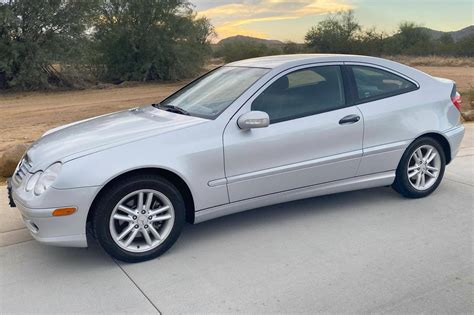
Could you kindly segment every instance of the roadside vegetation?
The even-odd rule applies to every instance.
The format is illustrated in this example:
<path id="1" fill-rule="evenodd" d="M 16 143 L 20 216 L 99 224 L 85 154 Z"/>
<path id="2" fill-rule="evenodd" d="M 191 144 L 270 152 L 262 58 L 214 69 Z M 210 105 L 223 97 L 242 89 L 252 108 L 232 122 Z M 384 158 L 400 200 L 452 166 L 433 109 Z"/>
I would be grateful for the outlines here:
<path id="1" fill-rule="evenodd" d="M 331 15 L 307 31 L 304 44 L 289 42 L 277 44 L 273 41 L 244 40 L 224 41 L 220 44 L 210 44 L 215 35 L 213 27 L 206 18 L 198 17 L 189 0 L 94 0 L 82 1 L 60 0 L 0 0 L 0 90 L 12 90 L 77 89 L 106 84 L 118 84 L 129 81 L 176 81 L 194 77 L 208 65 L 211 58 L 219 58 L 226 62 L 267 55 L 306 53 L 350 53 L 389 57 L 412 65 L 472 66 L 474 54 L 474 34 L 457 40 L 447 34 L 435 39 L 426 30 L 411 22 L 403 22 L 394 34 L 388 34 L 360 25 L 352 11 L 339 12 Z"/>
<path id="2" fill-rule="evenodd" d="M 78 88 L 90 85 L 99 81 L 117 83 L 128 81 L 176 80 L 195 76 L 206 63 L 211 53 L 210 40 L 214 30 L 206 18 L 197 18 L 190 1 L 184 0 L 95 0 L 81 1 L 59 0 L 40 1 L 36 0 L 10 0 L 0 2 L 0 89 L 16 88 L 25 90 L 46 89 L 57 87 Z"/>
<path id="3" fill-rule="evenodd" d="M 408 62 L 416 60 L 424 62 L 416 65 L 433 65 L 429 62 L 440 64 L 442 59 L 443 65 L 450 66 L 472 66 L 474 59 L 468 57 L 474 57 L 474 33 L 456 41 L 448 34 L 444 34 L 438 38 L 433 38 L 428 30 L 412 22 L 402 22 L 393 35 L 378 31 L 374 28 L 364 28 L 357 20 L 353 11 L 344 11 L 330 15 L 324 20 L 308 30 L 305 36 L 305 44 L 299 44 L 292 42 L 286 42 L 279 45 L 267 45 L 263 43 L 241 40 L 224 43 L 215 47 L 215 56 L 222 58 L 227 62 L 253 57 L 269 55 L 305 53 L 334 53 L 357 54 L 376 56 L 389 56 L 393 59 Z"/>

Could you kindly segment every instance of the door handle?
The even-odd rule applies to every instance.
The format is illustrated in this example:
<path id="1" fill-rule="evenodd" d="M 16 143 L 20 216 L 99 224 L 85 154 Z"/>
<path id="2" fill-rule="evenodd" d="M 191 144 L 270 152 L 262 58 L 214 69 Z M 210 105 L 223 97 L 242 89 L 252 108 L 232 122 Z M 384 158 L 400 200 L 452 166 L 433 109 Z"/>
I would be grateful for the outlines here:
<path id="1" fill-rule="evenodd" d="M 355 114 L 351 114 L 353 115 L 349 115 L 342 118 L 339 122 L 340 125 L 351 124 L 358 122 L 360 120 L 360 116 Z"/>

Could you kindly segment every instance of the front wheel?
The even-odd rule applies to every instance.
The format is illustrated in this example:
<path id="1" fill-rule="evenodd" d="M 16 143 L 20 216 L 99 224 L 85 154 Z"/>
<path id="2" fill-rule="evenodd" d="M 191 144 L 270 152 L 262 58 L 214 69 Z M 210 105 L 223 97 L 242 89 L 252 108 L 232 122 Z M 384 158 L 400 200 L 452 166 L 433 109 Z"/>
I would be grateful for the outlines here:
<path id="1" fill-rule="evenodd" d="M 396 171 L 396 177 L 392 187 L 398 192 L 404 196 L 410 198 L 419 198 L 424 197 L 432 193 L 439 185 L 445 172 L 446 160 L 443 149 L 438 142 L 430 138 L 420 138 L 411 144 L 405 152 Z"/>
<path id="2" fill-rule="evenodd" d="M 96 237 L 100 245 L 113 257 L 123 261 L 136 262 L 152 259 L 162 254 L 170 248 L 178 238 L 185 221 L 185 215 L 184 202 L 178 190 L 169 182 L 163 178 L 151 176 L 137 176 L 114 184 L 104 192 L 96 210 L 93 222 Z"/>

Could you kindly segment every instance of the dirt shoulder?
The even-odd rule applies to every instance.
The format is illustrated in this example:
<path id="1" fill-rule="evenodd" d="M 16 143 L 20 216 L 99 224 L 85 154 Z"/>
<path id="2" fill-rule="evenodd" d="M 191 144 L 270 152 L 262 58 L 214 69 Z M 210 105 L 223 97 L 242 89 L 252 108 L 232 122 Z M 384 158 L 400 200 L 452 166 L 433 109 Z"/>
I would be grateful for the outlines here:
<path id="1" fill-rule="evenodd" d="M 69 91 L 59 92 L 42 92 L 8 93 L 0 96 L 0 110 L 1 114 L 0 125 L 0 155 L 9 147 L 18 143 L 30 143 L 43 134 L 46 130 L 75 121 L 115 111 L 157 102 L 181 87 L 184 83 L 172 83 L 168 84 L 147 84 L 131 87 L 125 87 L 96 90 Z"/>
<path id="2" fill-rule="evenodd" d="M 416 67 L 416 68 L 433 76 L 447 78 L 456 81 L 457 86 L 460 91 L 467 91 L 471 88 L 474 88 L 474 67 L 440 67 L 422 66 Z"/>

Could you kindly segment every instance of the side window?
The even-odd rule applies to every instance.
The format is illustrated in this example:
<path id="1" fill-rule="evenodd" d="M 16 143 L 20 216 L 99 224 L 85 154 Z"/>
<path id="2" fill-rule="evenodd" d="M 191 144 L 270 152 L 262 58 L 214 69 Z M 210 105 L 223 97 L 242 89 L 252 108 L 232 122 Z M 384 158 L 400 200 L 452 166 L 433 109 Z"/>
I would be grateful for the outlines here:
<path id="1" fill-rule="evenodd" d="M 345 106 L 344 90 L 341 70 L 339 66 L 320 66 L 296 71 L 283 76 L 274 82 L 253 101 L 252 106 L 252 110 L 264 111 L 269 115 L 271 123 L 275 123 L 292 119 L 308 116 L 341 108 Z"/>
<path id="2" fill-rule="evenodd" d="M 376 68 L 365 66 L 352 66 L 354 76 L 359 100 L 367 100 L 373 98 L 381 98 L 387 96 L 395 95 L 414 90 L 417 88 L 416 85 L 409 81 L 392 73 Z"/>

